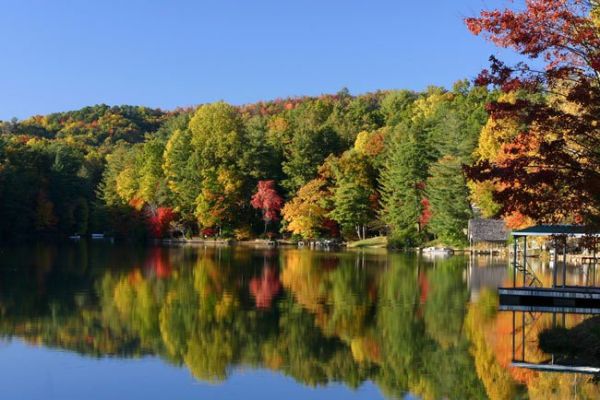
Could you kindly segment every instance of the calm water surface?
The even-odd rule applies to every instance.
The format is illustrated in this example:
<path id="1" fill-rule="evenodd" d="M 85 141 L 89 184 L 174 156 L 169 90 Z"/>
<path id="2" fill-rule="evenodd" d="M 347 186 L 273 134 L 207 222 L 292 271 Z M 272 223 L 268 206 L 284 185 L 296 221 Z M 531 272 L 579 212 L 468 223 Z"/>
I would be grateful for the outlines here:
<path id="1" fill-rule="evenodd" d="M 600 390 L 594 379 L 585 375 L 548 373 L 510 367 L 513 355 L 513 320 L 519 333 L 525 328 L 524 341 L 515 341 L 516 353 L 531 362 L 541 362 L 552 356 L 540 350 L 538 334 L 556 322 L 551 316 L 498 312 L 497 286 L 512 280 L 506 259 L 456 257 L 432 259 L 383 251 L 334 253 L 292 249 L 258 250 L 235 248 L 138 248 L 96 243 L 80 243 L 61 246 L 38 245 L 0 250 L 0 386 L 3 399 L 184 399 L 201 398 L 246 399 L 367 399 L 390 398 L 422 399 L 600 398 Z M 566 327 L 577 326 L 586 316 L 564 316 Z M 537 266 L 540 276 L 546 280 L 550 270 Z"/>

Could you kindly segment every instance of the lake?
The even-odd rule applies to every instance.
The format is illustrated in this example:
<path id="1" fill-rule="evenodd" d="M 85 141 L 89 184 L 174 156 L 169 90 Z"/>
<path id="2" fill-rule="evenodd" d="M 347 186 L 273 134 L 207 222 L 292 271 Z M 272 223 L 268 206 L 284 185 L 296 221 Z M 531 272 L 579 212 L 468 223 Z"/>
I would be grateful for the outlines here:
<path id="1" fill-rule="evenodd" d="M 367 399 L 390 398 L 422 399 L 600 398 L 600 388 L 589 375 L 541 372 L 509 366 L 516 353 L 531 362 L 541 362 L 555 356 L 542 350 L 537 335 L 556 325 L 556 316 L 498 312 L 497 286 L 512 281 L 507 260 L 501 258 L 460 256 L 431 258 L 385 251 L 321 252 L 308 250 L 195 247 L 138 247 L 85 242 L 60 245 L 31 245 L 0 249 L 0 385 L 3 399 L 189 399 L 194 398 L 245 399 Z M 580 315 L 561 315 L 558 320 L 567 328 L 576 327 L 588 318 Z M 541 264 L 535 267 L 543 280 L 550 276 L 550 270 Z"/>

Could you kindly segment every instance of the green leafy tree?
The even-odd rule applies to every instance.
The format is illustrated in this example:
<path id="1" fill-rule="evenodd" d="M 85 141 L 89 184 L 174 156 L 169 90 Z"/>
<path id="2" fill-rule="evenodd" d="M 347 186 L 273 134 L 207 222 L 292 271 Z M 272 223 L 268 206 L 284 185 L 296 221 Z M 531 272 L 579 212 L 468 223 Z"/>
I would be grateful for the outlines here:
<path id="1" fill-rule="evenodd" d="M 333 202 L 334 208 L 328 215 L 339 224 L 344 230 L 353 229 L 359 239 L 366 239 L 366 226 L 372 218 L 371 198 L 372 192 L 369 188 L 351 180 L 343 180 L 338 183 L 333 196 Z"/>
<path id="2" fill-rule="evenodd" d="M 223 226 L 232 226 L 236 224 L 236 219 L 240 214 L 240 208 L 244 201 L 242 194 L 242 180 L 240 176 L 235 174 L 228 170 L 222 168 L 214 169 L 214 168 L 205 172 L 205 177 L 202 183 L 202 190 L 196 200 L 196 207 L 195 214 L 200 225 L 206 228 L 217 227 L 220 234 Z"/>
<path id="3" fill-rule="evenodd" d="M 195 166 L 202 171 L 217 166 L 235 167 L 242 156 L 246 140 L 242 119 L 236 108 L 223 102 L 217 102 L 199 107 L 189 122 L 189 130 L 191 134 L 191 144 L 193 151 L 197 154 Z"/>
<path id="4" fill-rule="evenodd" d="M 331 205 L 332 209 L 329 215 L 342 229 L 344 235 L 354 236 L 354 233 L 360 239 L 366 238 L 367 226 L 374 221 L 377 201 L 377 194 L 375 189 L 376 181 L 376 172 L 373 167 L 374 158 L 358 150 L 352 149 L 345 152 L 340 157 L 329 156 L 319 170 L 321 176 L 327 180 L 332 194 Z"/>
<path id="5" fill-rule="evenodd" d="M 200 170 L 195 167 L 193 149 L 191 145 L 191 133 L 186 129 L 177 129 L 173 133 L 166 144 L 164 154 L 163 169 L 169 189 L 173 192 L 174 200 L 177 210 L 185 216 L 189 217 L 193 214 L 195 207 L 195 201 L 200 192 L 200 183 L 201 179 Z"/>
<path id="6" fill-rule="evenodd" d="M 118 183 L 120 175 L 124 173 L 123 171 L 131 171 L 132 167 L 131 152 L 129 147 L 123 144 L 115 147 L 112 153 L 106 157 L 106 164 L 99 190 L 102 199 L 106 205 L 111 206 L 126 202 L 120 192 Z"/>
<path id="7" fill-rule="evenodd" d="M 165 141 L 160 138 L 153 138 L 145 142 L 141 151 L 141 164 L 139 174 L 139 197 L 145 202 L 150 204 L 155 207 L 165 204 L 170 200 L 171 196 L 163 168 L 163 155 L 165 151 Z"/>

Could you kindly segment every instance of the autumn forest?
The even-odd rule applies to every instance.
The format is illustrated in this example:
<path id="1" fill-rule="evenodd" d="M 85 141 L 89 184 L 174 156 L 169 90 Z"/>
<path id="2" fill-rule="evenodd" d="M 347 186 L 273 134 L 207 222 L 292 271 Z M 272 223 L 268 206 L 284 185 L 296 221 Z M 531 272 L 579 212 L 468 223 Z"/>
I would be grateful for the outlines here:
<path id="1" fill-rule="evenodd" d="M 543 65 L 539 70 L 524 63 L 509 67 L 492 56 L 491 66 L 472 82 L 459 80 L 452 88 L 431 87 L 424 91 L 390 90 L 354 95 L 344 88 L 337 93 L 315 97 L 296 97 L 236 106 L 221 102 L 170 111 L 134 106 L 92 106 L 78 110 L 0 123 L 0 240 L 12 240 L 102 232 L 122 239 L 139 240 L 177 235 L 244 239 L 268 237 L 365 239 L 374 236 L 387 236 L 394 247 L 415 247 L 432 240 L 457 247 L 466 244 L 466 222 L 474 216 L 501 217 L 513 228 L 539 222 L 572 222 L 592 224 L 599 222 L 598 115 L 600 40 L 595 2 L 554 0 L 549 2 L 530 1 L 523 11 L 487 11 L 464 21 L 471 32 Z"/>
<path id="2" fill-rule="evenodd" d="M 139 107 L 96 106 L 76 111 L 3 124 L 2 149 L 2 203 L 3 237 L 30 234 L 108 232 L 123 238 L 163 237 L 171 226 L 178 226 L 185 234 L 247 238 L 287 231 L 305 238 L 370 235 L 385 231 L 391 221 L 405 240 L 422 240 L 431 233 L 460 242 L 462 228 L 470 214 L 469 191 L 461 169 L 462 162 L 472 163 L 480 131 L 487 118 L 484 107 L 494 94 L 460 81 L 452 91 L 434 87 L 423 93 L 393 91 L 354 96 L 345 91 L 317 98 L 288 99 L 236 107 L 222 102 L 204 105 L 195 110 L 167 112 Z M 400 214 L 393 208 L 400 195 L 414 205 Z M 396 184 L 406 184 L 406 191 L 396 191 Z M 453 227 L 445 222 L 459 218 Z M 412 230 L 418 220 L 421 228 Z"/>

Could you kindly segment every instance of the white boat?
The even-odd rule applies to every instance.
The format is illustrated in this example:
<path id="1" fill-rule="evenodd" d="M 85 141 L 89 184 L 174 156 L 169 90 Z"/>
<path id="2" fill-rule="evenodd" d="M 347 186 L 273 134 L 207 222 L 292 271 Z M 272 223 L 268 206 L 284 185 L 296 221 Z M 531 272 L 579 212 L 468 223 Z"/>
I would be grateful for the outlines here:
<path id="1" fill-rule="evenodd" d="M 97 240 L 106 238 L 105 237 L 103 233 L 92 233 L 91 236 L 91 238 Z"/>
<path id="2" fill-rule="evenodd" d="M 444 247 L 429 247 L 421 249 L 423 254 L 434 255 L 451 255 L 455 252 L 450 248 Z"/>
<path id="3" fill-rule="evenodd" d="M 68 237 L 71 240 L 79 240 L 81 239 L 81 235 L 77 234 L 73 235 L 72 235 Z"/>

